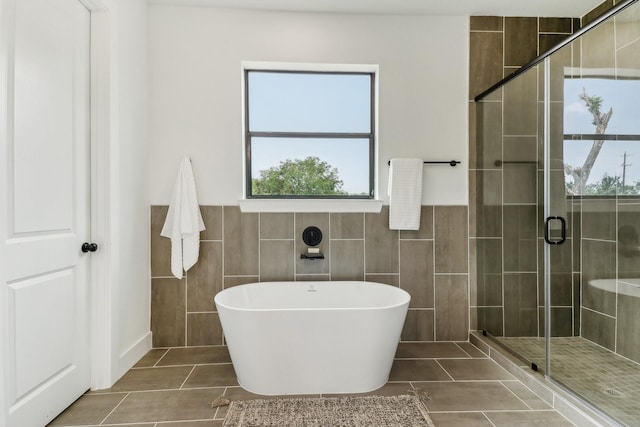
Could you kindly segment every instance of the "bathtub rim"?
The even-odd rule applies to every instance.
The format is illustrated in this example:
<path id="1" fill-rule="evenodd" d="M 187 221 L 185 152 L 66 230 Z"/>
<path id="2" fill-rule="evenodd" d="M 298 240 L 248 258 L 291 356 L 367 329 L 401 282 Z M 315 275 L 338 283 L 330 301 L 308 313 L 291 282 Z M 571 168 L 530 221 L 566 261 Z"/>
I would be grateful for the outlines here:
<path id="1" fill-rule="evenodd" d="M 221 307 L 228 310 L 233 310 L 247 312 L 267 312 L 284 311 L 288 312 L 303 311 L 360 311 L 389 310 L 406 306 L 408 307 L 411 301 L 411 295 L 405 290 L 398 286 L 364 280 L 360 281 L 356 280 L 333 280 L 331 281 L 275 281 L 253 282 L 233 286 L 222 290 L 214 296 L 214 302 L 217 308 Z M 273 284 L 292 285 L 296 286 L 313 285 L 325 286 L 327 284 L 338 284 L 352 283 L 373 285 L 379 288 L 386 287 L 391 288 L 393 293 L 399 291 L 402 301 L 392 304 L 362 307 L 355 306 L 341 307 L 306 307 L 250 308 L 233 306 L 220 302 L 219 296 L 225 292 L 244 287 L 255 287 Z"/>
<path id="2" fill-rule="evenodd" d="M 615 294 L 618 294 L 636 298 L 640 297 L 640 278 L 620 278 L 614 279 L 595 279 L 588 281 L 588 286 L 589 286 L 597 290 Z"/>

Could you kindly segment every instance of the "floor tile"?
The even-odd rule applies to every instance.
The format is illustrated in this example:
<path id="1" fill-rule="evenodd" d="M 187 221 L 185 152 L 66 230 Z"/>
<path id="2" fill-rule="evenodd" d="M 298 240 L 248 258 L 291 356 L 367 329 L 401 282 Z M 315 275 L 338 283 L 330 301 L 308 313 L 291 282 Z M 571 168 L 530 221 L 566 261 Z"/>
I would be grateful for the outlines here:
<path id="1" fill-rule="evenodd" d="M 552 409 L 550 405 L 539 397 L 523 384 L 516 380 L 514 381 L 502 381 L 502 383 L 522 400 L 533 410 L 548 410 Z"/>
<path id="2" fill-rule="evenodd" d="M 360 393 L 348 394 L 348 396 L 394 396 L 405 395 L 410 394 L 410 392 L 413 388 L 409 382 L 392 382 L 386 384 L 380 388 L 370 392 L 364 393 Z M 328 397 L 345 396 L 344 394 L 323 394 L 322 397 Z"/>
<path id="3" fill-rule="evenodd" d="M 435 360 L 426 359 L 406 360 L 401 359 L 395 361 L 390 372 L 389 381 L 450 381 L 451 377 L 441 368 Z"/>
<path id="4" fill-rule="evenodd" d="M 85 425 L 100 424 L 109 414 L 125 397 L 127 393 L 116 393 L 112 394 L 92 394 L 84 395 L 74 403 L 48 425 L 50 426 L 68 426 Z"/>
<path id="5" fill-rule="evenodd" d="M 544 427 L 548 426 L 559 427 L 569 427 L 574 425 L 555 411 L 530 411 L 526 412 L 518 411 L 511 412 L 487 412 L 486 415 L 496 427 L 511 427 L 515 425 L 519 427 Z"/>
<path id="6" fill-rule="evenodd" d="M 125 425 L 131 427 L 221 427 L 229 406 L 211 407 L 211 401 L 224 394 L 229 400 L 274 399 L 284 396 L 269 396 L 254 394 L 239 387 L 226 346 L 202 346 L 152 350 L 109 391 L 90 391 L 50 424 L 55 427 L 80 425 L 84 427 Z M 376 390 L 361 395 L 395 396 L 421 390 L 430 394 L 431 398 L 426 404 L 436 425 L 440 427 L 463 427 L 470 426 L 487 427 L 519 425 L 565 426 L 565 420 L 546 403 L 472 344 L 456 342 L 416 343 L 412 342 L 399 345 L 388 383 Z M 318 397 L 321 395 L 286 396 L 289 397 Z"/>
<path id="7" fill-rule="evenodd" d="M 127 423 L 127 424 L 123 426 L 122 424 L 102 424 L 94 426 L 93 425 L 89 426 L 81 426 L 84 427 L 157 427 L 157 423 Z"/>
<path id="8" fill-rule="evenodd" d="M 228 363 L 226 364 L 204 365 L 198 365 L 189 376 L 183 387 L 184 388 L 212 387 L 229 386 L 234 386 L 238 385 L 237 379 L 232 364 Z"/>
<path id="9" fill-rule="evenodd" d="M 438 427 L 494 427 L 492 423 L 480 412 L 449 412 L 445 413 L 428 413 L 433 422 Z"/>
<path id="10" fill-rule="evenodd" d="M 158 366 L 197 364 L 226 363 L 231 363 L 230 356 L 226 346 L 212 346 L 210 347 L 190 347 L 174 348 L 170 349 L 158 363 Z"/>
<path id="11" fill-rule="evenodd" d="M 395 358 L 467 358 L 470 356 L 453 342 L 429 342 L 427 343 L 399 343 Z"/>
<path id="12" fill-rule="evenodd" d="M 157 427 L 222 427 L 223 420 L 207 420 L 205 421 L 189 421 L 175 422 L 163 423 Z M 126 427 L 130 427 L 128 424 Z"/>
<path id="13" fill-rule="evenodd" d="M 514 380 L 515 378 L 503 368 L 494 361 L 490 359 L 439 359 L 438 361 L 444 370 L 456 381 L 465 380 Z"/>
<path id="14" fill-rule="evenodd" d="M 119 406 L 107 417 L 105 424 L 128 423 L 195 420 L 213 419 L 217 408 L 211 408 L 210 403 L 225 390 L 218 388 L 208 388 L 206 389 L 180 390 L 141 392 L 135 392 L 129 393 Z"/>
<path id="15" fill-rule="evenodd" d="M 147 367 L 153 367 L 170 349 L 152 349 L 139 361 L 134 366 L 134 368 Z"/>
<path id="16" fill-rule="evenodd" d="M 262 399 L 275 399 L 281 396 L 271 396 L 258 394 L 250 392 L 237 385 L 232 387 L 227 387 L 224 393 L 224 396 L 231 400 L 239 400 Z M 321 395 L 314 395 L 315 397 L 319 397 Z"/>
<path id="17" fill-rule="evenodd" d="M 414 386 L 419 387 L 426 391 L 431 395 L 431 399 L 426 402 L 429 411 L 475 411 L 498 410 L 528 410 L 529 408 L 508 389 L 498 382 L 481 381 L 477 382 L 464 381 L 462 382 L 414 382 Z"/>
<path id="18" fill-rule="evenodd" d="M 115 383 L 111 389 L 103 390 L 107 392 L 133 391 L 178 389 L 185 381 L 194 367 L 189 366 L 181 366 L 177 367 L 170 367 L 140 368 L 132 369 L 125 374 L 120 380 Z"/>

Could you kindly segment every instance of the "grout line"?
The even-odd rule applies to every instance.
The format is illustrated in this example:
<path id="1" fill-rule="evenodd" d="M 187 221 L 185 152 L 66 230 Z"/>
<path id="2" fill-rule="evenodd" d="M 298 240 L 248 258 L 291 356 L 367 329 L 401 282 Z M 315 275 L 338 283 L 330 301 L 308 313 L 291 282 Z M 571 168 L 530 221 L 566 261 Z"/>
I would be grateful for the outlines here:
<path id="1" fill-rule="evenodd" d="M 99 424 L 101 425 L 105 423 L 109 416 L 111 416 L 118 408 L 122 403 L 130 394 L 130 392 L 127 392 L 125 395 L 118 403 L 104 418 Z"/>
<path id="2" fill-rule="evenodd" d="M 182 383 L 178 388 L 178 390 L 182 390 L 184 386 L 188 380 L 190 376 L 191 376 L 198 365 L 196 365 L 194 364 L 191 370 L 188 375 L 187 375 Z"/>
<path id="3" fill-rule="evenodd" d="M 468 276 L 469 274 L 470 273 L 465 273 L 447 272 L 439 272 L 434 273 L 434 276 Z"/>
<path id="4" fill-rule="evenodd" d="M 536 45 L 536 56 L 538 56 L 541 54 L 540 49 L 540 33 L 541 35 L 540 28 L 540 17 L 536 17 L 536 41 L 535 39 Z M 539 77 L 537 74 L 536 78 L 538 79 Z M 538 74 L 540 73 L 535 73 Z"/>
<path id="5" fill-rule="evenodd" d="M 477 384 L 492 384 L 499 383 L 503 380 L 494 379 L 496 380 L 484 379 L 479 379 L 475 380 L 467 379 L 462 380 L 411 380 L 408 382 L 423 383 L 430 383 L 451 384 L 453 383 L 462 384 L 472 383 Z M 407 380 L 397 380 L 393 381 L 389 381 L 389 383 L 400 383 L 407 382 Z M 512 381 L 520 381 L 518 380 L 509 380 Z"/>
<path id="6" fill-rule="evenodd" d="M 617 318 L 613 315 L 612 315 L 596 310 L 586 306 L 581 306 L 580 308 L 587 311 L 601 315 L 615 320 Z M 600 345 L 603 347 L 605 346 Z"/>
<path id="7" fill-rule="evenodd" d="M 470 30 L 470 32 L 475 33 L 503 33 L 503 30 Z"/>
<path id="8" fill-rule="evenodd" d="M 519 396 L 510 388 L 505 385 L 503 380 L 500 381 L 500 382 L 504 388 L 505 388 L 519 400 L 527 407 L 531 410 L 534 410 L 530 405 Z"/>
<path id="9" fill-rule="evenodd" d="M 221 418 L 217 418 L 219 413 L 221 409 L 221 406 L 217 406 L 213 416 L 214 421 L 215 419 L 219 419 Z M 230 387 L 226 386 L 223 391 L 221 395 L 222 396 L 227 396 L 227 392 L 229 388 Z"/>
<path id="10" fill-rule="evenodd" d="M 437 315 L 436 308 L 437 304 L 436 291 L 436 287 L 435 272 L 437 271 L 436 264 L 436 240 L 437 236 L 436 219 L 438 207 L 434 205 L 433 209 L 431 225 L 431 229 L 433 238 L 431 245 L 432 263 L 431 267 L 432 267 L 433 280 L 432 284 L 433 318 L 433 340 L 437 342 Z"/>
<path id="11" fill-rule="evenodd" d="M 489 423 L 494 427 L 496 427 L 496 426 L 486 414 L 485 411 L 480 412 L 482 413 L 482 414 Z"/>
<path id="12" fill-rule="evenodd" d="M 202 366 L 211 366 L 228 365 L 232 365 L 232 362 L 208 362 L 204 363 L 179 363 L 175 364 L 158 366 L 154 367 L 138 368 L 131 368 L 134 369 L 139 370 L 146 369 L 150 369 L 169 368 L 178 367 L 195 366 L 193 365 Z"/>
<path id="13" fill-rule="evenodd" d="M 190 387 L 182 389 L 171 388 L 167 389 L 161 389 L 141 390 L 131 391 L 130 394 L 139 393 L 165 392 L 187 391 L 198 390 L 221 390 L 227 387 L 241 387 L 239 386 L 216 385 L 218 386 L 206 386 Z"/>
<path id="14" fill-rule="evenodd" d="M 248 274 L 244 275 L 224 275 L 223 278 L 258 278 L 258 275 L 256 274 Z"/>
<path id="15" fill-rule="evenodd" d="M 465 350 L 456 342 L 453 343 L 464 353 L 467 354 L 468 358 L 474 359 L 472 358 L 474 358 L 470 353 Z M 460 359 L 462 359 L 461 357 Z M 470 307 L 471 309 L 471 306 Z"/>
<path id="16" fill-rule="evenodd" d="M 483 358 L 461 357 L 445 357 L 435 356 L 433 357 L 395 357 L 394 360 L 408 361 L 415 360 L 435 360 L 439 359 L 454 360 L 462 360 L 467 361 L 481 359 Z"/>
<path id="17" fill-rule="evenodd" d="M 295 238 L 262 238 L 258 240 L 265 241 L 282 241 L 286 242 L 295 241 Z M 340 239 L 336 239 L 334 240 L 338 240 Z"/>
<path id="18" fill-rule="evenodd" d="M 438 359 L 434 359 L 436 363 L 451 379 L 451 381 L 455 382 L 456 381 L 453 377 L 442 365 L 439 361 Z"/>
<path id="19" fill-rule="evenodd" d="M 188 346 L 188 316 L 188 274 L 189 273 L 185 272 L 184 279 L 184 309 L 185 307 L 184 316 L 184 346 Z"/>
<path id="20" fill-rule="evenodd" d="M 151 393 L 174 392 L 178 391 L 201 390 L 205 390 L 222 389 L 229 386 L 219 385 L 221 386 L 210 386 L 192 387 L 183 389 L 173 388 L 149 389 L 134 390 L 128 391 L 96 392 L 92 392 L 91 396 L 98 396 L 120 394 L 125 394 L 130 395 L 134 394 Z M 239 387 L 238 385 L 233 387 Z"/>
<path id="21" fill-rule="evenodd" d="M 562 416 L 557 410 L 551 409 L 532 410 L 524 409 L 518 409 L 512 408 L 514 409 L 487 409 L 481 410 L 481 412 L 492 413 L 515 412 L 523 413 L 538 412 L 555 412 Z M 477 411 L 459 411 L 462 412 L 479 412 Z M 566 419 L 567 418 L 563 416 L 563 418 L 565 418 Z"/>
<path id="22" fill-rule="evenodd" d="M 154 364 L 153 367 L 159 366 L 158 365 L 159 362 L 168 354 L 171 349 L 172 348 L 168 348 L 160 357 Z"/>

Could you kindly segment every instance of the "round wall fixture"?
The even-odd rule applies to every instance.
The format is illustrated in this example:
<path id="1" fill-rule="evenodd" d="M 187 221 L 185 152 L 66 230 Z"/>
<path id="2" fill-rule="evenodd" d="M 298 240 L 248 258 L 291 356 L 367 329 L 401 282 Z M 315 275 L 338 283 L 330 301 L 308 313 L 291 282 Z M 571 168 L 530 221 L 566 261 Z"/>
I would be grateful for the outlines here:
<path id="1" fill-rule="evenodd" d="M 320 229 L 314 226 L 310 226 L 305 228 L 302 235 L 303 242 L 309 246 L 317 246 L 322 240 L 322 233 Z"/>

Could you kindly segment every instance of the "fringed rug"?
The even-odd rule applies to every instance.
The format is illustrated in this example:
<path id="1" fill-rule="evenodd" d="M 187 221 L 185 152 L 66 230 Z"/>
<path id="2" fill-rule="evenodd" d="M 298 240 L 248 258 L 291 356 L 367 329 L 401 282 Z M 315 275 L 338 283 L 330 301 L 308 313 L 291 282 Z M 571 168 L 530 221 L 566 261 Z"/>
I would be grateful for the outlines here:
<path id="1" fill-rule="evenodd" d="M 223 427 L 411 427 L 434 427 L 421 400 L 416 396 L 403 395 L 390 397 L 377 396 L 355 397 L 321 398 L 295 398 L 261 399 L 231 402 Z"/>

